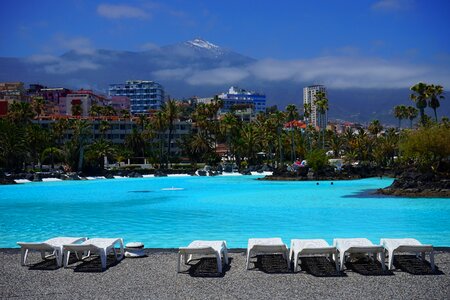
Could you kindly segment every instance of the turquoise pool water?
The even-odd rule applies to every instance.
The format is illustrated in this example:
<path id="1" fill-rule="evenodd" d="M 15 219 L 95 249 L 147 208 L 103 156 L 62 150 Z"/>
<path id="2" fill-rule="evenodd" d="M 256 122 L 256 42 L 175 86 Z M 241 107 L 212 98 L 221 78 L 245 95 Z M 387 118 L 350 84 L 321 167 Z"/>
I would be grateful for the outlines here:
<path id="1" fill-rule="evenodd" d="M 255 180 L 255 176 L 185 177 L 121 179 L 30 183 L 0 187 L 0 247 L 16 247 L 16 241 L 37 241 L 57 236 L 123 237 L 125 242 L 140 241 L 147 247 L 169 248 L 185 245 L 195 239 L 226 239 L 230 247 L 246 247 L 248 238 L 255 237 L 282 237 L 287 244 L 293 238 L 323 238 L 330 242 L 336 237 L 366 237 L 376 243 L 383 237 L 414 237 L 425 243 L 432 243 L 437 246 L 450 246 L 450 199 L 419 199 L 376 197 L 362 192 L 390 185 L 393 179 L 369 179 L 350 181 L 319 182 L 271 182 Z M 161 190 L 177 186 L 185 190 Z"/>

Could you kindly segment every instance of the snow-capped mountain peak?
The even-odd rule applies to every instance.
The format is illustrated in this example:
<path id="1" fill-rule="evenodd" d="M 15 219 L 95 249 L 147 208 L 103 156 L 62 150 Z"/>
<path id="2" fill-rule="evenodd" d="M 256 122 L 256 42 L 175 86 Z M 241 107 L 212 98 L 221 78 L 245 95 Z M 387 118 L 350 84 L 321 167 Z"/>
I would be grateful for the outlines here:
<path id="1" fill-rule="evenodd" d="M 191 46 L 202 48 L 210 50 L 219 50 L 220 48 L 220 47 L 205 40 L 199 38 L 195 38 L 197 39 L 187 41 L 186 44 L 190 45 Z"/>

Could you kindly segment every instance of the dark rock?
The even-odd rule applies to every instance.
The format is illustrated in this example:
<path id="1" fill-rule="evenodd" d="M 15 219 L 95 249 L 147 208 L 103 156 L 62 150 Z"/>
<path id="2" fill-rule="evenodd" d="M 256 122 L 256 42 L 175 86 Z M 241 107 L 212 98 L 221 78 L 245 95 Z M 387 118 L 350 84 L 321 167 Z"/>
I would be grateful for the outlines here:
<path id="1" fill-rule="evenodd" d="M 251 175 L 251 173 L 250 169 L 246 169 L 242 171 L 241 174 L 244 175 Z"/>
<path id="2" fill-rule="evenodd" d="M 109 173 L 108 173 L 103 176 L 107 179 L 114 179 L 115 178 L 113 174 Z"/>
<path id="3" fill-rule="evenodd" d="M 167 173 L 166 173 L 161 170 L 156 170 L 154 174 L 155 177 L 166 177 L 168 176 Z"/>
<path id="4" fill-rule="evenodd" d="M 207 171 L 203 170 L 198 170 L 197 172 L 199 176 L 206 176 L 207 175 Z"/>
<path id="5" fill-rule="evenodd" d="M 35 173 L 33 179 L 34 182 L 41 182 L 42 180 L 41 176 L 39 175 L 41 174 Z"/>

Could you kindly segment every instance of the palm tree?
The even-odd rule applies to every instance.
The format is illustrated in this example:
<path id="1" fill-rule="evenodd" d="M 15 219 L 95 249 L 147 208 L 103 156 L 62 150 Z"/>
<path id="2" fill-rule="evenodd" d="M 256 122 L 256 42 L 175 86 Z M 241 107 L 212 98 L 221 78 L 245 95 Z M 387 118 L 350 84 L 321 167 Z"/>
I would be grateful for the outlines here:
<path id="1" fill-rule="evenodd" d="M 82 104 L 73 104 L 71 108 L 71 112 L 73 116 L 79 116 L 83 115 L 83 109 L 81 105 Z"/>
<path id="2" fill-rule="evenodd" d="M 406 107 L 407 118 L 410 120 L 410 127 L 412 130 L 413 125 L 413 121 L 418 115 L 418 111 L 415 107 L 411 106 L 410 106 Z"/>
<path id="3" fill-rule="evenodd" d="M 160 167 L 163 163 L 163 151 L 164 141 L 163 139 L 164 133 L 167 127 L 167 123 L 163 110 L 159 110 L 153 115 L 151 120 L 152 126 L 158 133 L 158 137 L 160 148 L 159 159 Z"/>
<path id="4" fill-rule="evenodd" d="M 278 142 L 279 162 L 279 168 L 283 163 L 283 158 L 282 137 L 282 127 L 284 123 L 285 117 L 285 113 L 280 111 L 276 111 L 276 112 L 272 114 L 269 116 L 269 120 L 271 120 L 272 124 L 276 129 L 276 133 L 278 138 Z"/>
<path id="5" fill-rule="evenodd" d="M 322 123 L 326 113 L 329 108 L 328 101 L 325 92 L 320 91 L 315 94 L 315 103 L 317 110 L 319 113 L 320 121 L 319 123 L 321 128 L 320 129 L 322 132 L 322 140 L 323 138 L 322 144 L 322 148 L 324 148 L 325 142 L 324 127 Z M 326 128 L 326 123 L 325 126 Z"/>
<path id="6" fill-rule="evenodd" d="M 134 156 L 138 156 L 142 155 L 142 157 L 145 157 L 145 142 L 141 133 L 135 128 L 133 128 L 130 134 L 127 135 L 125 139 L 125 146 L 132 151 Z"/>
<path id="7" fill-rule="evenodd" d="M 166 168 L 167 166 L 168 168 L 170 160 L 171 152 L 172 134 L 173 134 L 175 119 L 176 121 L 179 117 L 179 107 L 176 100 L 172 99 L 170 99 L 163 105 L 162 110 L 163 112 L 167 121 L 168 129 L 168 153 L 166 159 L 167 159 L 166 164 Z"/>
<path id="8" fill-rule="evenodd" d="M 416 107 L 419 109 L 420 115 L 420 121 L 423 125 L 425 122 L 425 115 L 424 111 L 427 106 L 427 100 L 430 96 L 429 91 L 430 93 L 430 90 L 427 84 L 425 83 L 420 82 L 409 88 L 409 89 L 415 93 L 411 94 L 410 95 L 410 99 L 414 102 L 416 103 Z"/>
<path id="9" fill-rule="evenodd" d="M 401 126 L 401 120 L 407 118 L 407 113 L 406 106 L 404 105 L 399 105 L 394 107 L 394 115 L 399 121 L 398 129 L 399 128 L 400 130 Z"/>
<path id="10" fill-rule="evenodd" d="M 99 139 L 89 146 L 87 153 L 87 157 L 88 157 L 97 162 L 100 166 L 101 170 L 105 169 L 104 168 L 105 156 L 108 160 L 108 158 L 112 158 L 116 154 L 116 150 L 112 143 L 111 142 L 104 139 Z"/>
<path id="11" fill-rule="evenodd" d="M 374 120 L 369 124 L 368 129 L 368 131 L 373 135 L 375 136 L 383 130 L 383 126 L 381 124 L 379 120 Z"/>
<path id="12" fill-rule="evenodd" d="M 227 156 L 231 155 L 230 154 L 230 150 L 232 153 L 231 141 L 231 137 L 232 133 L 236 130 L 236 126 L 238 125 L 238 121 L 236 117 L 233 113 L 229 112 L 228 111 L 223 117 L 220 123 L 221 127 L 221 130 L 226 138 L 227 150 Z"/>
<path id="13" fill-rule="evenodd" d="M 48 139 L 48 132 L 39 125 L 35 124 L 31 124 L 26 127 L 25 136 L 28 151 L 31 159 L 33 169 L 36 163 L 40 166 L 40 156 L 43 151 L 48 145 L 49 140 Z"/>
<path id="14" fill-rule="evenodd" d="M 289 104 L 286 108 L 287 116 L 287 121 L 290 122 L 291 122 L 297 119 L 298 117 L 297 107 L 293 104 Z M 294 137 L 295 133 L 295 126 L 293 126 L 290 128 L 291 134 L 291 159 L 292 163 L 294 161 L 296 157 L 295 150 L 295 141 Z"/>
<path id="15" fill-rule="evenodd" d="M 91 125 L 85 120 L 76 120 L 73 124 L 73 140 L 78 150 L 78 161 L 77 170 L 81 172 L 83 165 L 84 153 L 84 149 L 88 142 L 89 137 L 91 129 Z"/>
<path id="16" fill-rule="evenodd" d="M 101 133 L 103 137 L 103 139 L 106 139 L 106 133 L 110 128 L 111 130 L 111 125 L 108 121 L 104 120 L 103 119 L 100 123 L 99 130 Z"/>
<path id="17" fill-rule="evenodd" d="M 30 103 L 24 102 L 14 102 L 9 106 L 8 118 L 12 121 L 16 123 L 25 124 L 29 124 L 34 117 L 34 114 L 31 106 Z"/>
<path id="18" fill-rule="evenodd" d="M 440 107 L 440 100 L 444 100 L 442 99 L 446 98 L 442 95 L 444 91 L 442 86 L 440 85 L 434 85 L 432 84 L 428 86 L 429 98 L 428 106 L 433 109 L 435 117 L 435 121 L 438 122 L 437 113 L 436 109 Z"/>
<path id="19" fill-rule="evenodd" d="M 0 166 L 4 167 L 8 170 L 14 170 L 19 169 L 22 164 L 26 158 L 27 148 L 26 144 L 24 127 L 7 119 L 0 119 Z"/>
<path id="20" fill-rule="evenodd" d="M 44 110 L 44 106 L 45 106 L 43 97 L 33 97 L 32 102 L 32 108 L 37 117 L 39 122 L 40 122 L 41 116 L 43 114 Z"/>

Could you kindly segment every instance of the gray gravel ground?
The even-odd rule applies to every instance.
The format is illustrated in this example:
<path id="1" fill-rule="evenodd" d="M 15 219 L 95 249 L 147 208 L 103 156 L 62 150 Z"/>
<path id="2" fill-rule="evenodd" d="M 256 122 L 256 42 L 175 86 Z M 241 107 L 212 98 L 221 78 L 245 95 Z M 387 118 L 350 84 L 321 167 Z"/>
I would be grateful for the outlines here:
<path id="1" fill-rule="evenodd" d="M 440 274 L 434 275 L 414 275 L 396 269 L 391 275 L 379 276 L 370 276 L 362 275 L 350 270 L 345 271 L 345 276 L 337 277 L 317 277 L 304 272 L 271 274 L 255 269 L 249 271 L 245 270 L 245 256 L 243 250 L 236 250 L 229 254 L 232 259 L 230 269 L 221 277 L 193 277 L 188 272 L 177 274 L 176 269 L 177 255 L 175 250 L 147 250 L 148 257 L 137 259 L 126 259 L 117 264 L 108 263 L 110 267 L 104 272 L 99 272 L 97 261 L 75 264 L 73 268 L 55 270 L 51 262 L 36 265 L 32 268 L 19 266 L 19 249 L 0 249 L 0 298 L 37 299 L 110 299 L 116 298 L 127 299 L 297 299 L 305 298 L 316 299 L 450 299 L 450 249 L 437 250 L 435 260 Z M 29 261 L 34 264 L 39 261 L 40 255 L 33 253 Z"/>

